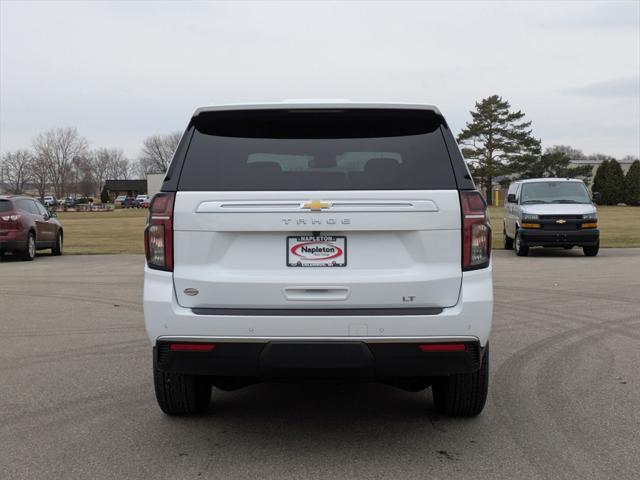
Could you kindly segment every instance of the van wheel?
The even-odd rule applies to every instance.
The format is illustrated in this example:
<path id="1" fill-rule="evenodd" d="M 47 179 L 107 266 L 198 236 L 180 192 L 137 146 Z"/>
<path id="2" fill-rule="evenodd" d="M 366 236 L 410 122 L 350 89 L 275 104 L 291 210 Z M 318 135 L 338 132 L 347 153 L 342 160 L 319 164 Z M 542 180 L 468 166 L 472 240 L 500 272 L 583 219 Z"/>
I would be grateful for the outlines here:
<path id="1" fill-rule="evenodd" d="M 433 397 L 436 411 L 449 416 L 460 417 L 469 417 L 478 415 L 483 409 L 486 402 L 488 391 L 489 369 L 489 346 L 487 343 L 479 370 L 470 374 L 455 374 L 435 382 L 432 387 Z"/>
<path id="2" fill-rule="evenodd" d="M 529 247 L 522 244 L 521 232 L 518 230 L 516 231 L 515 244 L 515 251 L 517 256 L 527 256 L 529 252 Z"/>
<path id="3" fill-rule="evenodd" d="M 22 259 L 28 261 L 34 261 L 36 254 L 36 249 L 35 234 L 32 232 L 30 232 L 28 237 L 26 250 L 22 253 Z"/>
<path id="4" fill-rule="evenodd" d="M 154 367 L 154 379 L 156 399 L 162 411 L 168 415 L 191 415 L 203 412 L 208 407 L 211 397 L 211 384 L 208 378 L 202 376 L 183 374 L 169 373 L 163 372 Z"/>
<path id="5" fill-rule="evenodd" d="M 513 239 L 512 239 L 507 235 L 506 230 L 506 226 L 503 225 L 503 241 L 504 249 L 507 250 L 512 250 L 513 248 Z"/>
<path id="6" fill-rule="evenodd" d="M 63 245 L 63 236 L 61 231 L 58 231 L 57 236 L 56 243 L 54 247 L 52 249 L 52 255 L 57 256 L 58 256 L 62 255 Z"/>
<path id="7" fill-rule="evenodd" d="M 583 246 L 583 251 L 585 256 L 587 256 L 592 257 L 597 255 L 599 251 L 599 242 L 594 246 Z"/>

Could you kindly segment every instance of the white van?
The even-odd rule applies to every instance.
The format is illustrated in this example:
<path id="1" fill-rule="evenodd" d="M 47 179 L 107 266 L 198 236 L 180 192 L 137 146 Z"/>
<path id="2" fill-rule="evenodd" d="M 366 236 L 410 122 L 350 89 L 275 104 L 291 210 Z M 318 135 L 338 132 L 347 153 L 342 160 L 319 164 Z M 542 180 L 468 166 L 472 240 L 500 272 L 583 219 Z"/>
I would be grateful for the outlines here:
<path id="1" fill-rule="evenodd" d="M 558 178 L 542 178 L 517 181 L 511 184 L 508 191 L 503 224 L 504 249 L 515 249 L 517 256 L 527 256 L 530 248 L 535 246 L 572 248 L 576 246 L 582 246 L 585 256 L 597 256 L 599 248 L 599 233 L 596 208 L 584 183 L 580 179 Z"/>

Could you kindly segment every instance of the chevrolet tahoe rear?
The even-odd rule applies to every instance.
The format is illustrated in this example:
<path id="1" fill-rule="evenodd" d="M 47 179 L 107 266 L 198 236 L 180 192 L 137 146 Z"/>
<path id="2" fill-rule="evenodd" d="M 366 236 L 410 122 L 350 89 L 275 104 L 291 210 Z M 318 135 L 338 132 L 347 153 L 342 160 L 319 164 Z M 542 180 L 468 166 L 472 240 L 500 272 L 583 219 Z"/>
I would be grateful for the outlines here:
<path id="1" fill-rule="evenodd" d="M 335 103 L 283 103 L 279 104 L 207 107 L 196 110 L 178 147 L 159 194 L 152 199 L 145 236 L 146 256 L 144 298 L 145 325 L 153 348 L 154 381 L 158 403 L 166 414 L 190 414 L 205 410 L 210 402 L 212 386 L 229 390 L 263 381 L 379 381 L 417 392 L 431 386 L 436 410 L 455 416 L 477 415 L 483 408 L 488 390 L 489 340 L 492 312 L 492 287 L 490 253 L 491 230 L 483 197 L 477 192 L 453 136 L 437 107 L 425 105 Z"/>

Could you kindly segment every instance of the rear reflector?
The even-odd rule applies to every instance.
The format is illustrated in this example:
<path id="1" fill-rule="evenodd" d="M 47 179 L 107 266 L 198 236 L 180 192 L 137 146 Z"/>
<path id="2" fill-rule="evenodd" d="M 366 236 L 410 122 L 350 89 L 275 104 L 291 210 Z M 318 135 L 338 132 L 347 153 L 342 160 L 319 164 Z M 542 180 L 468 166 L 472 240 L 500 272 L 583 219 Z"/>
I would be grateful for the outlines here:
<path id="1" fill-rule="evenodd" d="M 213 350 L 216 346 L 215 344 L 193 343 L 195 344 L 181 343 L 170 343 L 170 351 L 180 351 L 203 352 L 209 352 Z"/>
<path id="2" fill-rule="evenodd" d="M 425 344 L 419 345 L 419 349 L 424 352 L 441 352 L 462 351 L 466 350 L 465 344 L 461 343 L 449 343 L 445 344 Z"/>

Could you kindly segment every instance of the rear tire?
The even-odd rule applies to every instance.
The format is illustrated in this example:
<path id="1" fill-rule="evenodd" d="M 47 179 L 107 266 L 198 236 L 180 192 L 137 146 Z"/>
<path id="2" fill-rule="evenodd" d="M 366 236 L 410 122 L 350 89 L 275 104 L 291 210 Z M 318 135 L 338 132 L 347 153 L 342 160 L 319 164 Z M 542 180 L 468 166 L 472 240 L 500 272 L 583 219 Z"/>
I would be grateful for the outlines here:
<path id="1" fill-rule="evenodd" d="M 34 261 L 36 254 L 36 249 L 35 234 L 32 232 L 30 232 L 27 241 L 26 251 L 25 249 L 22 254 L 22 259 L 28 261 Z"/>
<path id="2" fill-rule="evenodd" d="M 529 247 L 522 244 L 521 232 L 518 230 L 516 231 L 515 246 L 515 251 L 517 256 L 527 256 L 529 252 Z"/>
<path id="3" fill-rule="evenodd" d="M 583 246 L 583 251 L 585 256 L 587 256 L 592 257 L 597 255 L 599 251 L 599 242 L 594 246 Z"/>
<path id="4" fill-rule="evenodd" d="M 506 228 L 503 224 L 503 239 L 504 249 L 507 250 L 512 250 L 513 248 L 513 239 L 509 238 L 506 232 Z"/>
<path id="5" fill-rule="evenodd" d="M 154 379 L 156 399 L 162 411 L 168 415 L 192 415 L 205 411 L 209 405 L 211 397 L 211 384 L 208 378 L 202 376 L 183 374 L 169 373 L 163 372 L 154 367 Z"/>
<path id="6" fill-rule="evenodd" d="M 63 247 L 63 236 L 61 231 L 58 231 L 57 236 L 56 243 L 55 245 L 52 249 L 52 255 L 57 256 L 58 256 L 62 255 Z"/>
<path id="7" fill-rule="evenodd" d="M 471 417 L 480 414 L 485 405 L 488 392 L 489 368 L 489 346 L 487 343 L 479 370 L 470 374 L 455 374 L 437 381 L 433 384 L 432 389 L 433 397 L 436 411 L 445 415 L 456 417 Z"/>

